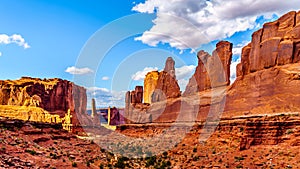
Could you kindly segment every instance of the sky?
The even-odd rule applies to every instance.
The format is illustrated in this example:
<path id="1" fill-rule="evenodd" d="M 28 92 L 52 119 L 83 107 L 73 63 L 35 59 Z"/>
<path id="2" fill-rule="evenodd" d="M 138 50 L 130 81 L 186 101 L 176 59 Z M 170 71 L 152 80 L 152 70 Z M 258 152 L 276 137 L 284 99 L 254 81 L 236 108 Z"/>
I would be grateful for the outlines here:
<path id="1" fill-rule="evenodd" d="M 12 0 L 8 1 L 0 0 L 0 79 L 18 79 L 23 76 L 46 78 L 52 78 L 56 77 L 72 81 L 87 88 L 88 98 L 95 97 L 98 107 L 116 106 L 120 107 L 124 106 L 125 91 L 133 90 L 136 85 L 143 85 L 143 80 L 146 73 L 153 70 L 162 70 L 167 57 L 171 56 L 175 59 L 176 75 L 181 89 L 183 92 L 189 79 L 194 72 L 198 61 L 195 53 L 200 50 L 207 50 L 210 54 L 219 40 L 227 40 L 233 43 L 233 60 L 231 66 L 231 81 L 235 80 L 235 67 L 240 61 L 241 48 L 251 41 L 251 34 L 266 22 L 272 21 L 291 10 L 300 11 L 300 3 L 296 0 L 283 1 L 273 0 L 181 0 L 137 0 L 133 1 L 119 0 L 102 1 L 98 0 Z"/>

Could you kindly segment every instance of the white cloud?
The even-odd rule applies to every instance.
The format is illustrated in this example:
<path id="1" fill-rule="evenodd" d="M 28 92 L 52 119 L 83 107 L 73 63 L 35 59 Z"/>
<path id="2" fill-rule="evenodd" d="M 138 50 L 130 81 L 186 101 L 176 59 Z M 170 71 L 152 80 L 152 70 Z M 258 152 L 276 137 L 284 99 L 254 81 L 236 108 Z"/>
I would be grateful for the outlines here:
<path id="1" fill-rule="evenodd" d="M 198 48 L 201 44 L 205 44 L 214 40 L 219 40 L 233 35 L 234 33 L 251 29 L 256 28 L 257 25 L 256 20 L 259 15 L 269 19 L 272 14 L 281 15 L 291 10 L 299 10 L 300 4 L 297 0 L 282 1 L 274 0 L 245 0 L 241 1 L 237 0 L 175 0 L 170 0 L 166 1 L 162 0 L 147 0 L 143 3 L 139 3 L 131 9 L 143 13 L 156 13 L 157 17 L 153 20 L 154 26 L 149 30 L 144 32 L 142 36 L 135 38 L 135 39 L 151 46 L 155 46 L 159 43 L 167 43 L 172 47 L 182 50 L 190 48 Z"/>
<path id="2" fill-rule="evenodd" d="M 241 62 L 240 58 L 236 61 L 231 63 L 230 68 L 230 82 L 233 83 L 235 81 L 236 77 L 236 66 Z"/>
<path id="3" fill-rule="evenodd" d="M 101 78 L 103 79 L 101 80 L 106 81 L 110 79 L 110 78 L 106 76 L 105 76 Z"/>
<path id="4" fill-rule="evenodd" d="M 187 65 L 177 68 L 175 68 L 176 79 L 177 78 L 179 80 L 183 79 L 190 78 L 194 72 L 196 67 L 195 65 Z"/>
<path id="5" fill-rule="evenodd" d="M 180 79 L 179 81 L 178 79 L 178 84 L 180 88 L 181 91 L 184 91 L 189 81 L 188 79 Z"/>
<path id="6" fill-rule="evenodd" d="M 31 48 L 30 47 L 30 46 L 21 35 L 17 34 L 14 34 L 10 36 L 6 34 L 0 34 L 0 44 L 6 44 L 4 45 L 11 44 L 16 44 L 24 48 L 25 49 Z"/>
<path id="7" fill-rule="evenodd" d="M 243 41 L 242 43 L 238 44 L 237 45 L 233 47 L 232 51 L 233 53 L 233 55 L 241 55 L 242 49 L 242 48 L 251 42 L 248 41 Z"/>
<path id="8" fill-rule="evenodd" d="M 159 70 L 158 69 L 157 67 L 146 67 L 141 71 L 139 71 L 132 75 L 132 80 L 139 81 L 140 81 L 144 80 L 145 76 L 148 72 L 155 71 Z"/>
<path id="9" fill-rule="evenodd" d="M 91 88 L 87 88 L 88 106 L 89 108 L 90 106 L 92 97 L 93 98 L 95 98 L 97 106 L 98 107 L 107 107 L 109 106 L 124 107 L 125 103 L 125 97 L 126 91 L 110 91 L 109 89 L 96 87 L 89 87 Z"/>
<path id="10" fill-rule="evenodd" d="M 77 68 L 74 66 L 70 67 L 68 67 L 65 71 L 65 72 L 75 75 L 82 75 L 86 74 L 93 73 L 93 72 L 94 71 L 89 68 Z"/>
<path id="11" fill-rule="evenodd" d="M 182 91 L 185 90 L 187 83 L 188 85 L 189 80 L 195 71 L 196 66 L 194 65 L 187 65 L 177 68 L 175 68 L 175 72 L 177 80 L 178 80 L 178 84 L 180 88 Z"/>
<path id="12" fill-rule="evenodd" d="M 2 56 L 2 52 L 0 52 L 0 56 Z"/>

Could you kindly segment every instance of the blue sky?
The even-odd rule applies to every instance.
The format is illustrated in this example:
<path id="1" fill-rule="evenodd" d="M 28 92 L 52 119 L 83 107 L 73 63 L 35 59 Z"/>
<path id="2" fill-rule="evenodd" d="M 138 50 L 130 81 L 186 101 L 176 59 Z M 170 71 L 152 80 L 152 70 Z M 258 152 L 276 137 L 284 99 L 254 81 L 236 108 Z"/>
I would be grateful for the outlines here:
<path id="1" fill-rule="evenodd" d="M 284 2 L 269 0 L 258 2 L 250 0 L 240 1 L 229 0 L 225 2 L 218 0 L 205 1 L 201 0 L 172 0 L 168 1 L 150 0 L 123 1 L 117 0 L 103 1 L 95 0 L 11 0 L 10 1 L 0 0 L 0 79 L 17 79 L 23 76 L 46 78 L 52 78 L 56 77 L 73 81 L 88 88 L 89 97 L 96 97 L 99 107 L 114 106 L 122 106 L 124 101 L 124 91 L 132 89 L 136 85 L 142 85 L 145 72 L 152 70 L 162 70 L 167 56 L 173 56 L 176 62 L 177 75 L 182 91 L 197 64 L 196 54 L 191 52 L 203 49 L 211 52 L 218 40 L 230 40 L 234 45 L 235 52 L 232 71 L 238 62 L 241 47 L 250 41 L 252 32 L 260 28 L 264 22 L 275 20 L 281 15 L 291 10 L 300 10 L 299 3 L 295 0 Z M 99 37 L 93 47 L 100 50 L 112 38 L 120 33 L 137 29 L 143 31 L 115 43 L 98 65 L 98 58 L 84 60 L 84 50 L 92 39 L 106 26 L 113 22 L 120 25 L 110 29 L 103 38 Z M 144 15 L 139 18 L 131 19 L 129 23 L 120 23 L 121 18 L 132 14 Z M 95 53 L 91 54 L 98 57 Z"/>

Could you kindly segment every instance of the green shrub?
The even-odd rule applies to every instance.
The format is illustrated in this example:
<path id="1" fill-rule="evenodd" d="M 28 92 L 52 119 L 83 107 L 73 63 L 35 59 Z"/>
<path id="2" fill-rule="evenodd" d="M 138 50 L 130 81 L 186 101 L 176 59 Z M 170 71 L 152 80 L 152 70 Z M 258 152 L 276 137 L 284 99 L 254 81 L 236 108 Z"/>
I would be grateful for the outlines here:
<path id="1" fill-rule="evenodd" d="M 245 159 L 244 157 L 234 157 L 236 161 L 241 161 Z"/>
<path id="2" fill-rule="evenodd" d="M 27 149 L 24 151 L 32 155 L 36 155 L 37 154 L 35 150 L 31 150 Z"/>
<path id="3" fill-rule="evenodd" d="M 77 167 L 77 163 L 75 162 L 73 162 L 72 165 L 72 167 Z"/>
<path id="4" fill-rule="evenodd" d="M 155 164 L 156 160 L 156 156 L 152 156 L 152 157 L 147 158 L 146 165 L 146 167 L 149 167 Z"/>
<path id="5" fill-rule="evenodd" d="M 123 168 L 121 169 L 125 168 L 124 158 L 123 160 L 123 158 L 119 158 L 117 162 L 114 166 L 114 167 L 119 168 Z"/>

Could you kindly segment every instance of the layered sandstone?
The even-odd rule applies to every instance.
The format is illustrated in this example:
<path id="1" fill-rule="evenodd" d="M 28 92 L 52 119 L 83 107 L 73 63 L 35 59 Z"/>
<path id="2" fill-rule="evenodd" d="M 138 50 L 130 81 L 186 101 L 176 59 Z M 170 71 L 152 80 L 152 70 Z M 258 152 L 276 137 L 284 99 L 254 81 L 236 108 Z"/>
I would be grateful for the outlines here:
<path id="1" fill-rule="evenodd" d="M 232 56 L 232 45 L 230 42 L 224 41 L 219 41 L 221 42 L 217 43 L 216 48 L 213 52 L 212 56 L 206 52 L 202 50 L 198 52 L 197 56 L 198 58 L 198 65 L 194 74 L 190 79 L 188 84 L 184 93 L 184 95 L 189 95 L 193 94 L 213 88 L 223 86 L 229 85 L 230 83 L 230 67 Z"/>
<path id="2" fill-rule="evenodd" d="M 51 122 L 61 122 L 61 120 L 54 121 L 49 119 L 50 117 L 57 118 L 57 117 L 64 118 L 69 110 L 72 116 L 72 125 L 80 125 L 79 120 L 86 114 L 86 104 L 87 98 L 86 93 L 86 89 L 66 80 L 56 79 L 42 79 L 26 77 L 22 77 L 21 79 L 17 80 L 4 80 L 0 81 L 0 104 L 3 108 L 2 115 L 5 116 L 10 116 L 14 113 L 20 119 L 29 120 L 32 118 L 34 119 L 30 121 Z M 10 114 L 7 113 L 3 115 L 3 111 L 10 107 L 12 110 Z M 24 117 L 20 117 L 23 113 Z"/>

